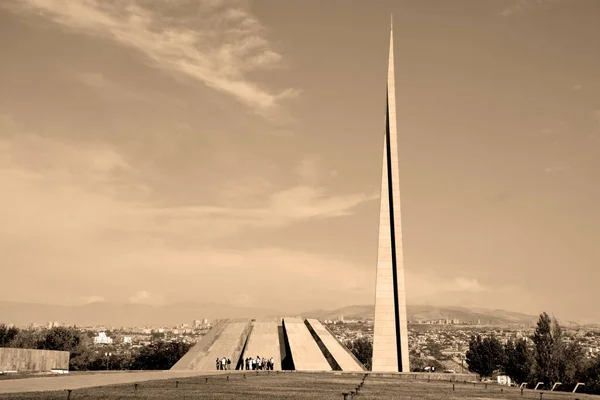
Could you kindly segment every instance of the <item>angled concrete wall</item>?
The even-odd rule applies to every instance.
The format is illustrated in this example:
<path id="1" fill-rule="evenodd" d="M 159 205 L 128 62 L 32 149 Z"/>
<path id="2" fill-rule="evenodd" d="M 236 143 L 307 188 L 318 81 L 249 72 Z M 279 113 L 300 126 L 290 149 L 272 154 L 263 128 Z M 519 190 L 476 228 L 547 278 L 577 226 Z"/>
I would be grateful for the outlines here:
<path id="1" fill-rule="evenodd" d="M 332 369 L 330 365 L 312 336 L 302 318 L 293 317 L 295 318 L 284 318 L 283 322 L 295 370 L 302 371 L 331 371 Z"/>
<path id="2" fill-rule="evenodd" d="M 364 371 L 365 369 L 351 354 L 348 349 L 339 342 L 321 323 L 321 322 L 315 319 L 307 319 L 307 321 L 310 326 L 331 355 L 339 367 L 343 371 Z"/>
<path id="3" fill-rule="evenodd" d="M 271 321 L 257 321 L 253 322 L 253 327 L 250 335 L 242 358 L 252 357 L 253 358 L 259 357 L 268 359 L 273 357 L 274 361 L 274 370 L 281 370 L 281 351 L 278 327 L 278 320 L 273 320 Z"/>
<path id="4" fill-rule="evenodd" d="M 205 336 L 190 349 L 170 370 L 196 370 L 199 362 L 206 356 L 207 352 L 213 344 L 216 341 L 223 330 L 228 323 L 228 320 L 221 320 L 216 323 Z"/>
<path id="5" fill-rule="evenodd" d="M 247 321 L 226 321 L 220 327 L 215 326 L 209 333 L 211 336 L 207 342 L 212 342 L 208 347 L 201 341 L 195 346 L 179 361 L 170 369 L 177 370 L 188 370 L 211 371 L 216 370 L 216 358 L 228 358 L 232 361 L 231 369 L 235 369 L 241 356 L 242 351 L 248 337 L 250 329 L 250 323 Z M 211 335 L 214 329 L 215 333 Z"/>
<path id="6" fill-rule="evenodd" d="M 0 371 L 36 372 L 42 372 L 54 370 L 69 370 L 70 353 L 65 351 L 41 350 L 14 348 L 0 348 Z"/>

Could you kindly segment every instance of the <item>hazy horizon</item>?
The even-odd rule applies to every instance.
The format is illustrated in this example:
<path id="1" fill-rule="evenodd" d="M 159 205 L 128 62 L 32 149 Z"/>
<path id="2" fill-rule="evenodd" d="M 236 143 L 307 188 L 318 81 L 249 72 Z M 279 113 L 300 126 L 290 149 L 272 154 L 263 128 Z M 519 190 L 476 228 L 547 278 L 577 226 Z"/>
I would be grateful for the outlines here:
<path id="1" fill-rule="evenodd" d="M 235 306 L 328 309 L 374 302 L 385 90 L 390 14 L 394 16 L 397 116 L 407 300 L 409 304 L 429 303 L 508 310 L 536 315 L 545 310 L 562 318 L 599 322 L 596 287 L 600 277 L 600 185 L 600 24 L 600 3 L 593 0 L 456 0 L 451 2 L 420 0 L 364 2 L 348 0 L 285 2 L 270 0 L 102 1 L 9 0 L 0 3 L 0 186 L 0 259 L 5 283 L 0 300 L 72 305 L 102 301 L 137 304 L 224 302 Z"/>

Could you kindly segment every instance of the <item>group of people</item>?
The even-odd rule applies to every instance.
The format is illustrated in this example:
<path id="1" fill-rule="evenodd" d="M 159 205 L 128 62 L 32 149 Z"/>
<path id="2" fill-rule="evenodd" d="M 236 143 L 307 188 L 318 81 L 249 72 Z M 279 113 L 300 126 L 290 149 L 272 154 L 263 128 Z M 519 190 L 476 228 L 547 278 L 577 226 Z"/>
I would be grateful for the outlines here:
<path id="1" fill-rule="evenodd" d="M 245 363 L 242 365 L 242 369 L 244 369 L 244 364 L 246 370 L 273 370 L 274 364 L 274 358 L 272 357 L 268 359 L 262 358 L 258 356 L 254 358 L 249 357 L 245 359 Z"/>
<path id="2" fill-rule="evenodd" d="M 219 370 L 227 370 L 231 369 L 231 360 L 228 358 L 222 357 L 224 358 L 217 358 L 216 361 L 216 369 Z"/>
<path id="3" fill-rule="evenodd" d="M 262 358 L 258 356 L 255 358 L 247 357 L 241 365 L 241 369 L 252 370 L 274 370 L 274 358 L 272 357 L 268 359 Z M 231 370 L 231 360 L 228 358 L 222 357 L 224 358 L 216 358 L 216 370 Z"/>

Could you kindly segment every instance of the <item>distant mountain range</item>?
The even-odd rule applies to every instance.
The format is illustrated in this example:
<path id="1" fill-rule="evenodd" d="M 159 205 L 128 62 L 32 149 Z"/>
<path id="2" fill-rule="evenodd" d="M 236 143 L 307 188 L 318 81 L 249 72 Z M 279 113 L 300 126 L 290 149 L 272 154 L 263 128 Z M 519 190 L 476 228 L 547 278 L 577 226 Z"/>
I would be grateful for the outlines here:
<path id="1" fill-rule="evenodd" d="M 407 305 L 407 311 L 409 320 L 414 321 L 422 320 L 427 321 L 446 319 L 458 319 L 461 321 L 477 322 L 479 320 L 481 324 L 528 324 L 536 321 L 538 316 L 502 310 L 495 310 L 449 306 L 415 305 Z M 354 305 L 330 311 L 318 310 L 308 312 L 302 315 L 309 317 L 324 319 L 333 319 L 339 316 L 343 316 L 347 319 L 356 318 L 374 318 L 374 306 L 368 305 Z"/>
<path id="2" fill-rule="evenodd" d="M 176 303 L 165 305 L 124 304 L 101 302 L 78 306 L 24 303 L 0 301 L 0 323 L 11 323 L 17 325 L 27 325 L 33 322 L 44 324 L 50 321 L 83 326 L 95 325 L 122 326 L 172 326 L 184 323 L 191 324 L 192 320 L 206 318 L 210 320 L 224 318 L 258 318 L 282 315 L 296 315 L 297 313 L 284 313 L 268 308 L 240 307 L 226 304 L 214 303 L 201 304 L 197 303 Z M 409 320 L 415 321 L 422 320 L 456 319 L 474 322 L 478 320 L 483 324 L 505 325 L 510 324 L 530 324 L 535 322 L 539 316 L 501 310 L 446 306 L 418 305 L 407 305 Z M 345 319 L 366 318 L 374 318 L 374 305 L 353 305 L 333 310 L 313 310 L 298 314 L 306 317 L 324 319 L 334 319 L 342 315 Z M 563 324 L 573 324 L 569 321 L 559 321 Z"/>

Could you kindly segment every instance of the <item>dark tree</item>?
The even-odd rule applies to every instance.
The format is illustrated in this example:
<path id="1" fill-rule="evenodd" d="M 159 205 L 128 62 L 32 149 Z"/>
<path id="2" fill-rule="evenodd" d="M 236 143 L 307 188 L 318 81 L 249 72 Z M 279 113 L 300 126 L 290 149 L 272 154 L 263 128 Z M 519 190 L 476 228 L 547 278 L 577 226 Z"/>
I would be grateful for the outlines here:
<path id="1" fill-rule="evenodd" d="M 190 349 L 191 345 L 183 342 L 155 342 L 141 349 L 139 354 L 133 362 L 132 364 L 133 369 L 151 370 L 168 370 Z"/>
<path id="2" fill-rule="evenodd" d="M 353 341 L 348 341 L 346 344 L 347 347 L 360 362 L 364 365 L 367 370 L 371 370 L 372 366 L 373 345 L 372 341 L 365 338 L 360 338 Z"/>
<path id="3" fill-rule="evenodd" d="M 511 341 L 508 341 L 505 347 L 504 368 L 504 372 L 514 381 L 518 383 L 527 382 L 531 375 L 533 364 L 533 357 L 532 353 L 527 346 L 526 340 L 522 339 L 515 342 Z"/>
<path id="4" fill-rule="evenodd" d="M 38 348 L 38 344 L 40 340 L 40 333 L 34 330 L 30 329 L 23 330 L 22 328 L 17 334 L 10 343 L 10 347 L 19 348 L 23 348 L 34 349 Z"/>
<path id="5" fill-rule="evenodd" d="M 479 335 L 475 336 L 472 336 L 469 343 L 469 349 L 466 354 L 466 361 L 470 371 L 477 373 L 481 376 L 484 377 L 490 376 L 504 364 L 504 353 L 502 345 L 496 337 L 487 337 L 484 339 Z"/>
<path id="6" fill-rule="evenodd" d="M 426 345 L 426 349 L 431 356 L 438 360 L 444 358 L 442 354 L 442 346 L 438 343 L 432 340 L 428 340 Z"/>
<path id="7" fill-rule="evenodd" d="M 535 371 L 536 377 L 547 385 L 550 385 L 557 381 L 558 373 L 554 356 L 555 356 L 555 345 L 552 327 L 552 322 L 550 316 L 544 312 L 540 316 L 534 333 L 532 339 L 535 345 Z"/>
<path id="8" fill-rule="evenodd" d="M 573 385 L 577 382 L 577 378 L 585 367 L 584 360 L 585 360 L 583 348 L 576 342 L 572 342 L 562 346 L 560 357 L 558 363 L 559 381 L 566 385 Z"/>
<path id="9" fill-rule="evenodd" d="M 0 347 L 11 347 L 11 344 L 19 332 L 19 329 L 15 327 L 9 327 L 3 324 L 0 324 Z"/>
<path id="10" fill-rule="evenodd" d="M 37 345 L 38 349 L 50 350 L 67 351 L 71 352 L 78 348 L 82 339 L 80 334 L 76 329 L 65 327 L 54 327 L 46 331 Z"/>
<path id="11" fill-rule="evenodd" d="M 590 363 L 579 373 L 578 378 L 578 382 L 584 382 L 585 384 L 584 388 L 580 391 L 590 394 L 600 394 L 600 359 L 596 359 Z"/>

